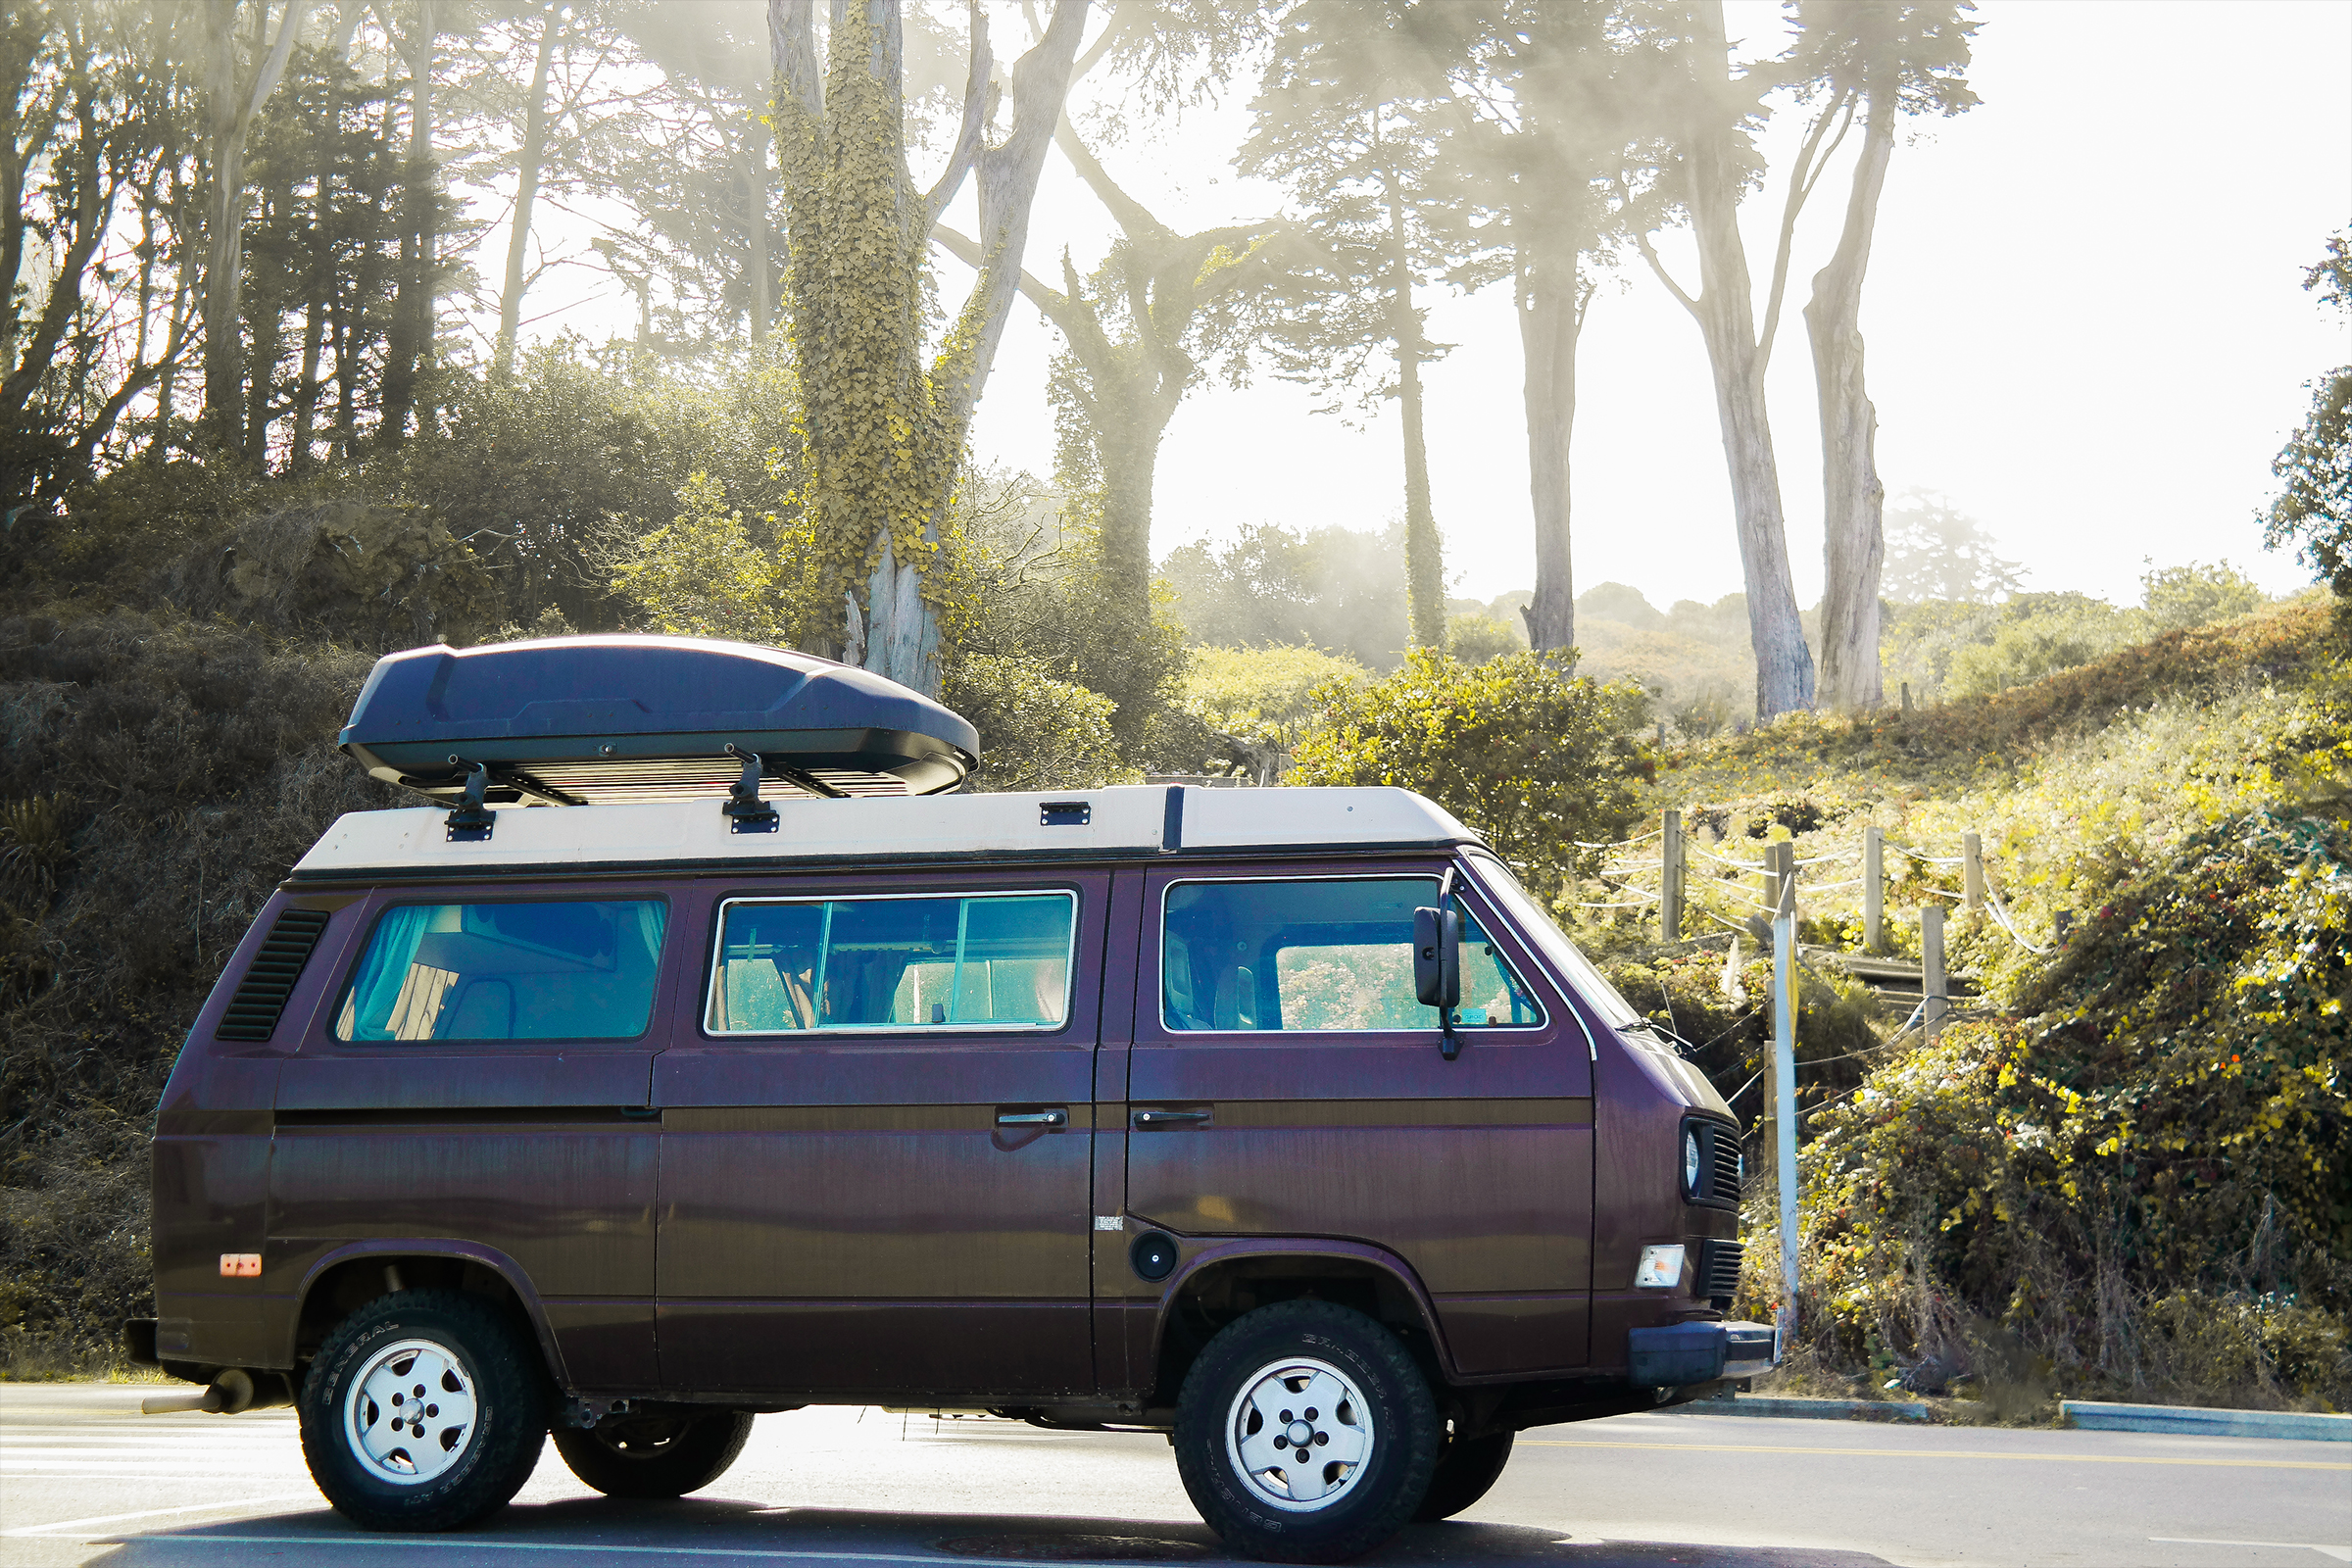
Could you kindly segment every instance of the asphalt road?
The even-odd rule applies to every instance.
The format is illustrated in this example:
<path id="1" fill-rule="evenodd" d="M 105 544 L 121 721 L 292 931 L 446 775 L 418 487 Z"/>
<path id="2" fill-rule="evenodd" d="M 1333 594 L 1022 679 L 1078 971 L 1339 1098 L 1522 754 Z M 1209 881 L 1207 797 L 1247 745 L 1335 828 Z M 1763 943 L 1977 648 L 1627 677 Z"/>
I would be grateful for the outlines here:
<path id="1" fill-rule="evenodd" d="M 740 1462 L 706 1494 L 664 1504 L 610 1502 L 575 1483 L 552 1449 L 514 1505 L 467 1536 L 385 1537 L 352 1531 L 310 1485 L 290 1414 L 138 1416 L 145 1386 L 0 1385 L 0 1563 L 155 1568 L 334 1564 L 341 1568 L 519 1568 L 674 1559 L 689 1568 L 914 1568 L 977 1560 L 1230 1561 L 1188 1504 L 1164 1440 L 1152 1436 L 1057 1434 L 992 1420 L 937 1422 L 868 1410 L 814 1410 L 761 1418 Z M 1374 1565 L 1563 1564 L 1578 1568 L 1874 1568 L 1878 1565 L 2322 1565 L 2352 1562 L 2352 1455 L 2344 1445 L 2103 1433 L 1921 1428 L 1657 1414 L 1525 1433 L 1508 1472 L 1483 1502 L 1452 1523 L 1414 1527 L 1365 1561 Z"/>

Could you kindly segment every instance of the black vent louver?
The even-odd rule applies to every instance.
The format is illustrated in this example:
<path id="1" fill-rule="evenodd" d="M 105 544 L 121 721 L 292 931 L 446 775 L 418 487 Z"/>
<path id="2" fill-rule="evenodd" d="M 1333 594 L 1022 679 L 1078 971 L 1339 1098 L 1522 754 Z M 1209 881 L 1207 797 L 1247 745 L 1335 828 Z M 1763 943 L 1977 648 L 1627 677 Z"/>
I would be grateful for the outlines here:
<path id="1" fill-rule="evenodd" d="M 286 910 L 275 922 L 231 1000 L 217 1030 L 217 1040 L 266 1042 L 270 1038 L 295 985 L 330 918 L 326 911 L 299 908 Z"/>
<path id="2" fill-rule="evenodd" d="M 1726 1306 L 1737 1294 L 1744 1252 L 1743 1243 L 1732 1240 L 1708 1239 L 1701 1242 L 1699 1250 L 1699 1263 L 1693 1295 L 1704 1297 L 1719 1307 Z"/>

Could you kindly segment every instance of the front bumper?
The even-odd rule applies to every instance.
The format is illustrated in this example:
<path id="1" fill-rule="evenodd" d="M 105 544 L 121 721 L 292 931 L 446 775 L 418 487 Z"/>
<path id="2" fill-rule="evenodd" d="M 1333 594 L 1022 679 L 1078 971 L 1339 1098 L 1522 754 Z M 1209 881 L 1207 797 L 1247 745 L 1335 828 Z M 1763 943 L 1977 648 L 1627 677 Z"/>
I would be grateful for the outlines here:
<path id="1" fill-rule="evenodd" d="M 1770 1370 L 1778 1361 L 1777 1334 L 1772 1326 L 1745 1322 L 1699 1321 L 1634 1329 L 1629 1333 L 1630 1382 L 1638 1387 L 1665 1388 L 1752 1376 Z"/>

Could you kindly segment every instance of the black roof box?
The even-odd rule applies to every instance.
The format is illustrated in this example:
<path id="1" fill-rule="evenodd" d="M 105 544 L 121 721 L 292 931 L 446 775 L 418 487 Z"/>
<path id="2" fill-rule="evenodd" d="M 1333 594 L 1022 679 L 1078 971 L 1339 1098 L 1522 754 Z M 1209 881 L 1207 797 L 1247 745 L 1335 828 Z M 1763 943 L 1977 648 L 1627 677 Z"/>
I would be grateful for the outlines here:
<path id="1" fill-rule="evenodd" d="M 439 645 L 393 654 L 378 661 L 340 734 L 340 746 L 375 777 L 441 798 L 457 798 L 472 763 L 487 768 L 491 803 L 624 804 L 724 795 L 744 770 L 726 747 L 760 755 L 771 796 L 926 795 L 956 788 L 977 765 L 978 739 L 971 723 L 933 701 L 869 671 L 789 650 L 709 639 L 605 634 L 457 649 Z"/>

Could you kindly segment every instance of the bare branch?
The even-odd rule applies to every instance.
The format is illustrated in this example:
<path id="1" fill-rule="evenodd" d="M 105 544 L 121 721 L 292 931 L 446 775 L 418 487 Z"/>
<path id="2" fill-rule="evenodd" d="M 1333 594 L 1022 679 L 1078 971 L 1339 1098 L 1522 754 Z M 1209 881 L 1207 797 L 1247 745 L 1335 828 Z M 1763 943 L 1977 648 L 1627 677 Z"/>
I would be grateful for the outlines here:
<path id="1" fill-rule="evenodd" d="M 982 150 L 985 126 L 994 105 L 993 59 L 989 45 L 986 20 L 977 0 L 969 4 L 970 59 L 961 123 L 947 165 L 925 200 L 925 226 L 934 225 L 954 199 Z"/>
<path id="2" fill-rule="evenodd" d="M 1066 332 L 1065 318 L 1072 309 L 1069 297 L 1055 291 L 1023 270 L 1019 277 L 1019 291 Z M 974 241 L 947 225 L 935 222 L 930 233 L 932 241 L 963 263 L 977 270 L 981 264 L 981 250 Z"/>
<path id="3" fill-rule="evenodd" d="M 1759 358 L 1768 361 L 1783 307 L 1794 230 L 1799 212 L 1853 121 L 1855 97 L 1850 89 L 1843 92 L 1815 119 L 1790 172 L 1788 192 L 1785 204 L 1767 301 L 1766 317 L 1759 338 Z M 1837 136 L 1826 152 L 1820 148 L 1833 118 L 1841 119 Z"/>
<path id="4" fill-rule="evenodd" d="M 1055 129 L 1055 145 L 1063 152 L 1081 177 L 1131 239 L 1157 241 L 1172 238 L 1174 233 L 1120 188 L 1081 140 L 1066 113 L 1059 120 Z"/>
<path id="5" fill-rule="evenodd" d="M 1655 275 L 1668 290 L 1692 316 L 1703 323 L 1704 318 L 1696 300 L 1683 289 L 1664 268 L 1646 234 L 1636 225 L 1632 225 L 1635 231 L 1635 238 L 1640 252 Z M 1632 194 L 1620 172 L 1612 179 L 1622 207 L 1631 208 Z"/>

